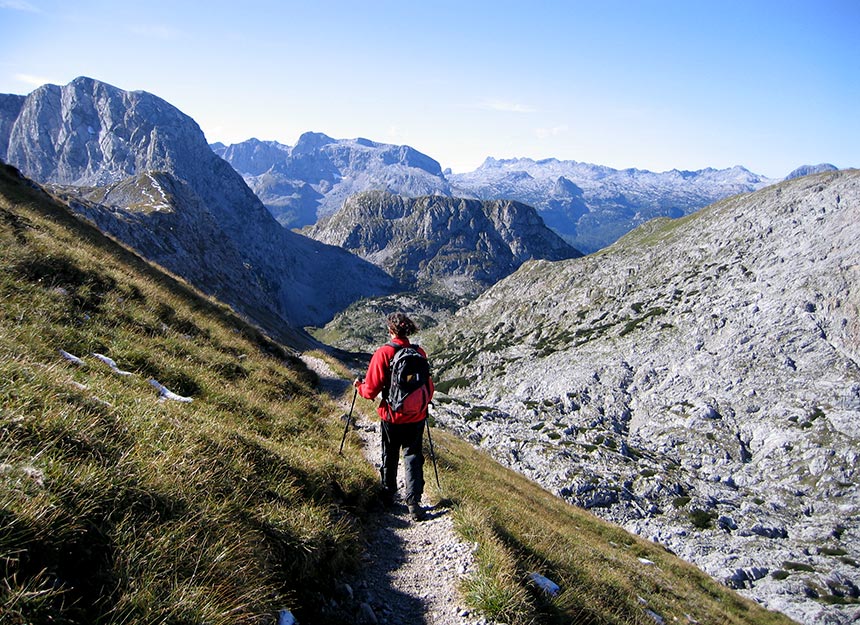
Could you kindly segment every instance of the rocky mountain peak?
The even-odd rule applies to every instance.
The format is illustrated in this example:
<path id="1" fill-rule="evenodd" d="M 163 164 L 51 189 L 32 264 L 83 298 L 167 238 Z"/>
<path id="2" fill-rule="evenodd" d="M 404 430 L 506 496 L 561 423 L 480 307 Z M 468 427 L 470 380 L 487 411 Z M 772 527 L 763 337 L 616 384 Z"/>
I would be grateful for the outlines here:
<path id="1" fill-rule="evenodd" d="M 5 160 L 15 164 L 27 175 L 39 181 L 78 186 L 95 186 L 112 183 L 149 170 L 171 170 L 177 167 L 191 167 L 198 159 L 209 160 L 211 152 L 198 126 L 194 121 L 160 98 L 142 91 L 127 92 L 91 78 L 81 77 L 64 86 L 45 85 L 37 89 L 27 97 L 9 133 Z"/>
<path id="2" fill-rule="evenodd" d="M 573 182 L 564 176 L 559 176 L 556 180 L 551 192 L 552 196 L 562 196 L 566 195 L 575 196 L 582 196 L 583 190 Z"/>
<path id="3" fill-rule="evenodd" d="M 377 189 L 412 197 L 431 194 L 451 195 L 450 185 L 443 175 L 438 162 L 410 147 L 379 143 L 364 139 L 333 139 L 321 133 L 304 133 L 294 147 L 281 150 L 255 151 L 258 160 L 251 160 L 243 156 L 251 148 L 240 143 L 219 151 L 241 174 L 276 219 L 282 224 L 292 228 L 310 225 L 340 209 L 347 197 L 359 192 Z"/>
<path id="4" fill-rule="evenodd" d="M 831 171 L 836 171 L 837 169 L 834 165 L 827 163 L 823 163 L 816 165 L 806 165 L 799 167 L 787 175 L 786 180 L 789 180 L 809 175 Z"/>
<path id="5" fill-rule="evenodd" d="M 305 132 L 300 136 L 298 141 L 291 151 L 292 156 L 298 156 L 312 153 L 321 149 L 328 145 L 335 143 L 335 140 L 325 134 L 317 132 Z"/>
<path id="6" fill-rule="evenodd" d="M 455 296 L 472 295 L 482 291 L 526 261 L 537 258 L 554 259 L 572 258 L 580 254 L 547 228 L 534 209 L 518 202 L 504 201 L 483 201 L 435 196 L 408 198 L 380 191 L 358 193 L 348 198 L 341 210 L 304 232 L 322 242 L 345 248 L 378 265 L 407 285 Z"/>
<path id="7" fill-rule="evenodd" d="M 255 176 L 263 174 L 271 168 L 273 163 L 278 161 L 290 148 L 275 141 L 263 141 L 253 138 L 241 143 L 228 146 L 221 144 L 210 146 L 217 155 L 232 163 L 235 169 L 243 171 Z"/>
<path id="8" fill-rule="evenodd" d="M 409 146 L 399 146 L 392 151 L 394 158 L 391 159 L 390 163 L 398 163 L 405 166 L 423 170 L 434 176 L 442 177 L 442 172 L 441 165 L 435 160 Z"/>
<path id="9" fill-rule="evenodd" d="M 211 292 L 265 326 L 300 326 L 324 322 L 355 299 L 391 292 L 397 283 L 382 271 L 340 249 L 325 246 L 280 227 L 232 166 L 212 152 L 200 128 L 192 119 L 158 97 L 142 91 L 127 92 L 90 78 L 79 78 L 64 86 L 45 85 L 24 98 L 15 116 L 14 105 L 0 109 L 2 140 L 8 147 L 0 157 L 37 182 L 58 187 L 75 209 L 155 262 L 184 277 L 207 293 Z M 337 289 L 321 288 L 333 274 L 349 278 Z"/>

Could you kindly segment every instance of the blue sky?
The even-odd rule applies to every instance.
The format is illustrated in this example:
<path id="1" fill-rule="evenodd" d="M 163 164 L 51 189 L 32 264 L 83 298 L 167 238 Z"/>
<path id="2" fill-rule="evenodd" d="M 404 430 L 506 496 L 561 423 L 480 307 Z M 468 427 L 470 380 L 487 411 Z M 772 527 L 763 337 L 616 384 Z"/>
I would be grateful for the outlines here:
<path id="1" fill-rule="evenodd" d="M 354 0 L 190 2 L 186 1 L 0 0 L 0 93 L 26 94 L 43 83 L 65 84 L 78 76 L 89 76 L 128 90 L 145 90 L 163 98 L 196 120 L 211 142 L 234 143 L 253 137 L 293 144 L 304 131 L 323 132 L 335 138 L 356 138 L 410 145 L 458 172 L 474 170 L 488 156 L 568 159 L 620 168 L 634 167 L 656 171 L 742 165 L 759 174 L 780 178 L 799 165 L 830 162 L 842 168 L 860 166 L 860 0 L 780 1 L 577 1 L 436 0 L 432 2 Z"/>

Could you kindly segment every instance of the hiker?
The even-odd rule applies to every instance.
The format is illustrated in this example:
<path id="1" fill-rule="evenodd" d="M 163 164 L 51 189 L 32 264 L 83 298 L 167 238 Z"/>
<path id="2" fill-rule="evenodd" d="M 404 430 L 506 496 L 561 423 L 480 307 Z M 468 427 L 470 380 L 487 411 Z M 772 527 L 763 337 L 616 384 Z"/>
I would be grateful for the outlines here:
<path id="1" fill-rule="evenodd" d="M 405 501 L 414 520 L 419 521 L 426 518 L 421 503 L 424 485 L 423 470 L 424 459 L 422 441 L 427 415 L 427 408 L 434 391 L 424 350 L 419 346 L 411 344 L 408 337 L 419 330 L 414 322 L 402 312 L 388 314 L 386 319 L 387 327 L 391 341 L 377 349 L 372 357 L 364 380 L 358 379 L 353 383 L 359 395 L 367 399 L 374 399 L 382 393 L 381 401 L 377 409 L 380 419 L 382 458 L 381 474 L 383 503 L 387 506 L 394 505 L 397 489 L 397 473 L 401 447 L 404 456 L 406 491 Z M 399 370 L 403 367 L 412 372 L 412 364 L 422 372 L 404 376 L 417 379 L 417 387 L 403 390 L 403 385 L 392 384 L 392 366 Z M 395 360 L 396 353 L 403 351 L 401 355 Z"/>

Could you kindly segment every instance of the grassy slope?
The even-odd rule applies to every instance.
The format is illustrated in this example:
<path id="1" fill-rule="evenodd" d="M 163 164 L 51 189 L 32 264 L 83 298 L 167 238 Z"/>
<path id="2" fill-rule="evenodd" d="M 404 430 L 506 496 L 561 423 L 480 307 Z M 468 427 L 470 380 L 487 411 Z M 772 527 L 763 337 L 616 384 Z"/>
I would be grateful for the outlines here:
<path id="1" fill-rule="evenodd" d="M 0 611 L 4 623 L 268 623 L 280 608 L 292 608 L 304 622 L 331 622 L 319 608 L 340 572 L 356 563 L 362 515 L 369 505 L 376 477 L 351 438 L 344 457 L 337 454 L 341 431 L 337 407 L 312 392 L 312 377 L 293 356 L 212 302 L 113 243 L 4 169 L 0 173 L 0 442 Z M 460 531 L 480 544 L 481 572 L 464 585 L 472 603 L 510 622 L 655 623 L 647 608 L 671 622 L 728 623 L 789 623 L 788 619 L 764 611 L 666 552 L 566 504 L 457 439 L 436 432 L 444 494 L 456 503 Z M 560 583 L 564 592 L 551 602 L 529 588 L 525 573 L 538 570 Z M 150 377 L 194 402 L 158 402 Z M 103 353 L 134 376 L 118 376 L 91 355 Z M 60 348 L 85 359 L 87 365 L 78 367 L 59 356 Z"/>
<path id="2" fill-rule="evenodd" d="M 4 170 L 0 174 L 0 481 L 0 609 L 4 623 L 248 623 L 267 622 L 282 607 L 313 615 L 317 587 L 323 588 L 356 557 L 358 516 L 372 492 L 373 473 L 356 450 L 339 457 L 340 423 L 330 417 L 334 408 L 311 390 L 313 379 L 301 362 L 220 307 L 122 249 Z M 150 376 L 193 403 L 161 402 L 148 380 Z M 133 376 L 118 376 L 92 356 L 94 352 L 109 356 Z M 74 366 L 59 355 L 60 348 L 86 360 L 86 367 Z"/>

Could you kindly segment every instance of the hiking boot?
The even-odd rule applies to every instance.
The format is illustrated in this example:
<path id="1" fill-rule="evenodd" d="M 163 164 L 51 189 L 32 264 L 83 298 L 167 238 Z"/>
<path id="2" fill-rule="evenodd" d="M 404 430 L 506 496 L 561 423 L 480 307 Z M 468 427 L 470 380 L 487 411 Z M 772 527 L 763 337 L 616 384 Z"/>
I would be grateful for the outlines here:
<path id="1" fill-rule="evenodd" d="M 423 508 L 419 504 L 411 503 L 409 506 L 409 512 L 411 517 L 414 521 L 418 522 L 422 521 L 426 519 L 426 514 Z"/>

